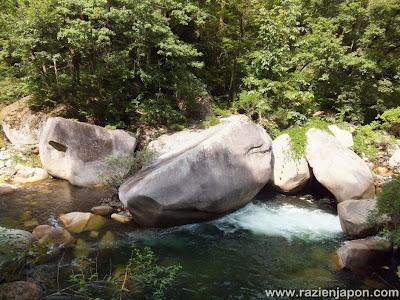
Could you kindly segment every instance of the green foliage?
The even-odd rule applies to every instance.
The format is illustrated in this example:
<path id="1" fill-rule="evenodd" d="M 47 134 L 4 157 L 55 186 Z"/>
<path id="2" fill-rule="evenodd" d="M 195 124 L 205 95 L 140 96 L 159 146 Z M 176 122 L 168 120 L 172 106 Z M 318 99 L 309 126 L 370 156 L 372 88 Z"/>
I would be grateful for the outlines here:
<path id="1" fill-rule="evenodd" d="M 146 247 L 142 249 L 134 249 L 130 258 L 124 267 L 124 273 L 121 277 L 117 273 L 101 276 L 97 271 L 97 263 L 98 262 L 86 257 L 75 259 L 69 280 L 73 285 L 63 289 L 76 296 L 99 299 L 130 299 L 145 294 L 151 294 L 153 299 L 164 299 L 166 290 L 170 287 L 181 269 L 180 265 L 163 266 L 157 263 L 157 259 L 153 251 L 150 248 Z"/>
<path id="2" fill-rule="evenodd" d="M 0 101 L 8 102 L 28 94 L 34 95 L 38 106 L 51 106 L 65 104 L 75 118 L 123 128 L 143 123 L 154 125 L 190 124 L 193 119 L 200 120 L 197 98 L 213 96 L 216 117 L 236 109 L 251 116 L 264 126 L 272 126 L 283 129 L 304 124 L 316 111 L 323 110 L 345 121 L 367 124 L 388 109 L 398 106 L 400 95 L 400 2 L 396 0 L 280 0 L 272 1 L 250 0 L 210 0 L 201 2 L 193 0 L 41 0 L 9 0 L 1 2 L 0 17 Z M 391 113 L 396 114 L 395 109 L 382 116 L 384 126 L 393 121 Z"/>
<path id="3" fill-rule="evenodd" d="M 304 126 L 298 127 L 293 127 L 288 129 L 282 132 L 289 135 L 291 139 L 291 143 L 293 158 L 297 159 L 303 156 L 305 153 L 307 145 L 307 139 L 306 134 L 309 129 L 314 128 L 323 130 L 328 131 L 329 123 L 319 118 L 312 118 Z"/>
<path id="4" fill-rule="evenodd" d="M 206 118 L 206 119 L 199 124 L 199 128 L 205 129 L 216 125 L 219 124 L 219 120 L 217 116 L 212 115 L 207 117 Z"/>
<path id="5" fill-rule="evenodd" d="M 199 7 L 194 4 L 177 0 L 153 0 L 137 1 L 117 0 L 112 2 L 104 0 L 46 0 L 44 1 L 16 1 L 16 9 L 2 15 L 2 20 L 7 30 L 0 34 L 0 59 L 7 65 L 10 73 L 21 73 L 26 80 L 30 93 L 35 95 L 37 102 L 42 105 L 64 103 L 80 118 L 90 118 L 101 124 L 105 124 L 122 122 L 126 125 L 136 122 L 148 121 L 164 123 L 173 118 L 184 117 L 177 103 L 184 103 L 189 107 L 196 96 L 205 94 L 204 87 L 193 72 L 204 64 L 199 60 L 201 54 L 196 48 L 184 41 L 184 34 L 178 36 L 181 29 L 196 27 L 203 24 L 205 16 Z"/>
<path id="6" fill-rule="evenodd" d="M 376 140 L 380 135 L 376 131 L 376 123 L 365 125 L 357 128 L 354 137 L 354 151 L 360 155 L 364 155 L 370 158 L 375 157 L 379 150 L 376 144 Z"/>
<path id="7" fill-rule="evenodd" d="M 400 135 L 400 106 L 395 108 L 386 110 L 383 114 L 379 115 L 378 119 L 379 118 L 382 121 L 381 128 L 387 130 L 395 135 Z"/>
<path id="8" fill-rule="evenodd" d="M 30 152 L 22 154 L 23 153 L 17 153 L 13 155 L 11 159 L 16 163 L 30 167 L 41 167 L 42 165 L 39 156 Z"/>
<path id="9" fill-rule="evenodd" d="M 357 127 L 354 136 L 354 151 L 360 155 L 364 155 L 370 159 L 374 159 L 378 153 L 379 149 L 378 144 L 392 144 L 396 143 L 396 139 L 392 136 L 387 134 L 386 132 L 381 129 L 382 127 L 378 122 L 374 121 L 369 124 L 362 126 Z"/>
<path id="10" fill-rule="evenodd" d="M 255 1 L 254 8 L 257 12 L 254 17 L 254 23 L 258 30 L 256 34 L 258 42 L 243 59 L 243 65 L 246 71 L 243 82 L 247 89 L 256 91 L 260 99 L 268 99 L 269 106 L 275 109 L 280 107 L 307 116 L 319 109 L 334 111 L 340 114 L 342 118 L 351 121 L 369 121 L 386 108 L 394 106 L 399 96 L 399 54 L 400 48 L 397 41 L 400 36 L 400 26 L 394 22 L 399 20 L 400 3 L 394 0 L 382 1 L 347 0 L 331 1 L 282 0 L 270 2 Z"/>
<path id="11" fill-rule="evenodd" d="M 105 183 L 117 188 L 128 178 L 132 176 L 142 168 L 150 164 L 154 159 L 155 153 L 149 150 L 142 150 L 129 155 L 110 156 L 106 158 L 107 173 L 109 175 L 104 179 Z"/>
<path id="12" fill-rule="evenodd" d="M 390 237 L 395 244 L 400 245 L 400 177 L 397 178 L 385 184 L 380 191 L 377 196 L 377 205 L 376 209 L 373 213 L 373 219 L 380 218 L 378 217 L 391 220 L 386 223 L 383 232 L 386 236 Z"/>

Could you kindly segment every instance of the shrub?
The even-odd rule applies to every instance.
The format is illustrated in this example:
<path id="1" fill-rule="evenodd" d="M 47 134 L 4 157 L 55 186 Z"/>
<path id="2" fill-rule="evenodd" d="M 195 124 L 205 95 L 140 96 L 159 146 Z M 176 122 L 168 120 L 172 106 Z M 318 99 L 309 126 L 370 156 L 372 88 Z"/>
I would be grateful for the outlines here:
<path id="1" fill-rule="evenodd" d="M 143 167 L 149 165 L 153 161 L 155 153 L 151 151 L 147 150 L 141 150 L 143 151 L 138 151 L 132 154 L 116 156 L 112 155 L 106 158 L 107 172 L 108 176 L 104 179 L 105 183 L 117 188 L 129 177 L 132 176 Z"/>
<path id="2" fill-rule="evenodd" d="M 98 271 L 97 260 L 85 257 L 81 257 L 74 260 L 69 278 L 71 285 L 64 288 L 56 293 L 51 295 L 75 297 L 87 299 L 136 299 L 136 297 L 143 298 L 143 294 L 150 294 L 152 299 L 164 299 L 166 290 L 170 287 L 181 269 L 180 265 L 163 266 L 158 263 L 157 258 L 154 253 L 148 246 L 142 249 L 133 249 L 130 259 L 123 266 L 122 272 L 111 272 L 105 275 L 101 275 Z"/>
<path id="3" fill-rule="evenodd" d="M 380 191 L 377 196 L 377 206 L 370 216 L 372 221 L 378 218 L 385 218 L 391 221 L 385 224 L 382 234 L 388 236 L 395 244 L 400 245 L 400 177 L 397 178 L 385 184 Z"/>
<path id="4" fill-rule="evenodd" d="M 381 129 L 380 130 L 381 126 L 378 122 L 374 121 L 367 125 L 361 126 L 356 129 L 354 137 L 354 151 L 360 155 L 364 155 L 371 159 L 375 159 L 375 158 L 379 151 L 378 144 L 392 144 L 396 142 L 395 138 L 389 135 Z"/>
<path id="5" fill-rule="evenodd" d="M 200 128 L 205 129 L 216 125 L 219 124 L 219 120 L 217 116 L 211 115 L 212 116 L 208 116 L 204 121 L 202 121 L 199 125 Z"/>
<path id="6" fill-rule="evenodd" d="M 304 155 L 306 150 L 307 142 L 306 134 L 309 129 L 314 128 L 324 130 L 328 130 L 329 123 L 319 118 L 311 118 L 304 126 L 300 127 L 293 127 L 288 129 L 282 132 L 289 135 L 291 139 L 292 153 L 295 159 L 299 158 Z"/>
<path id="7" fill-rule="evenodd" d="M 398 136 L 400 136 L 400 106 L 395 108 L 387 110 L 381 115 L 377 118 L 382 121 L 381 128 L 386 130 L 390 132 L 392 134 Z"/>

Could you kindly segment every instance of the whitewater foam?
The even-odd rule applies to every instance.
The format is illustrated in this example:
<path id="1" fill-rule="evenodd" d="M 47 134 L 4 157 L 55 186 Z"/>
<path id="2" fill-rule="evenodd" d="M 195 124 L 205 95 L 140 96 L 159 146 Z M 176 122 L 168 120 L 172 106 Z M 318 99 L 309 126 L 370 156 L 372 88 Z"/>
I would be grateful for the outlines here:
<path id="1" fill-rule="evenodd" d="M 262 234 L 268 236 L 281 236 L 290 239 L 295 237 L 311 239 L 317 239 L 332 238 L 341 234 L 341 229 L 339 217 L 319 209 L 304 208 L 295 206 L 290 204 L 281 204 L 277 205 L 269 203 L 258 203 L 250 203 L 242 209 L 213 222 L 215 226 L 227 233 L 231 233 L 241 229 L 248 230 L 256 234 Z"/>

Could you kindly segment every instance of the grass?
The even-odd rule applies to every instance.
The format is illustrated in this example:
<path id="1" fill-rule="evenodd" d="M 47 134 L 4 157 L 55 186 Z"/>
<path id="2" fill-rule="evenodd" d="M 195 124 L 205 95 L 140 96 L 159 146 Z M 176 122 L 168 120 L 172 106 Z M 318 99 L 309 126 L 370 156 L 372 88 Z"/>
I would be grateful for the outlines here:
<path id="1" fill-rule="evenodd" d="M 357 154 L 365 156 L 374 161 L 379 151 L 378 144 L 395 144 L 396 142 L 395 137 L 382 130 L 380 125 L 376 122 L 369 123 L 371 124 L 358 127 L 355 132 L 354 139 L 354 149 Z"/>
<path id="2" fill-rule="evenodd" d="M 204 129 L 217 125 L 220 122 L 218 118 L 214 115 L 210 115 L 203 121 L 199 124 L 199 128 Z"/>
<path id="3" fill-rule="evenodd" d="M 17 153 L 13 155 L 11 159 L 18 164 L 19 164 L 30 167 L 41 167 L 42 165 L 40 159 L 41 158 L 37 155 L 32 153 L 20 154 L 22 153 Z"/>
<path id="4" fill-rule="evenodd" d="M 107 157 L 106 162 L 107 167 L 109 175 L 108 177 L 104 179 L 105 183 L 117 188 L 128 178 L 132 176 L 137 172 L 143 167 L 149 165 L 154 160 L 156 153 L 149 150 L 142 150 L 129 155 L 111 156 Z"/>
<path id="5" fill-rule="evenodd" d="M 285 130 L 281 133 L 285 133 L 289 135 L 291 139 L 291 142 L 293 159 L 298 159 L 305 155 L 307 144 L 307 139 L 306 134 L 309 129 L 314 128 L 320 129 L 325 131 L 329 131 L 328 129 L 329 123 L 319 118 L 311 118 L 305 125 L 301 127 L 293 127 Z"/>

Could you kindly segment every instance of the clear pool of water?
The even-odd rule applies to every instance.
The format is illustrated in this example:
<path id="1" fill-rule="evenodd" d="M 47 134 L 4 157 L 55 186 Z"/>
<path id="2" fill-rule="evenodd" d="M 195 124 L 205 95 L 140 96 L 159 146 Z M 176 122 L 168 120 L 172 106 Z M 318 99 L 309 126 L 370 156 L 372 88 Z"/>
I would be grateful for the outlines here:
<path id="1" fill-rule="evenodd" d="M 150 246 L 159 258 L 159 264 L 181 264 L 182 270 L 168 294 L 168 299 L 265 299 L 265 289 L 292 288 L 304 289 L 321 288 L 363 288 L 382 287 L 381 282 L 374 277 L 352 274 L 338 269 L 334 253 L 344 240 L 341 232 L 339 220 L 333 209 L 326 209 L 309 197 L 302 198 L 260 194 L 256 199 L 240 210 L 217 220 L 199 224 L 194 224 L 166 229 L 139 229 L 132 226 L 112 224 L 102 229 L 97 238 L 85 233 L 77 237 L 80 241 L 80 250 L 70 250 L 63 260 L 63 266 L 67 268 L 70 260 L 79 255 L 86 255 L 97 257 L 100 270 L 106 272 L 111 264 L 116 266 L 127 261 L 131 254 L 132 246 L 139 247 Z M 104 189 L 75 188 L 62 181 L 56 181 L 33 187 L 12 194 L 0 196 L 0 226 L 31 230 L 37 224 L 45 224 L 50 216 L 70 211 L 87 211 L 99 202 L 108 191 Z M 106 235 L 112 236 L 113 242 L 106 247 L 102 241 Z M 61 285 L 67 285 L 66 278 L 61 277 Z M 53 267 L 59 261 L 59 257 L 55 257 Z"/>

